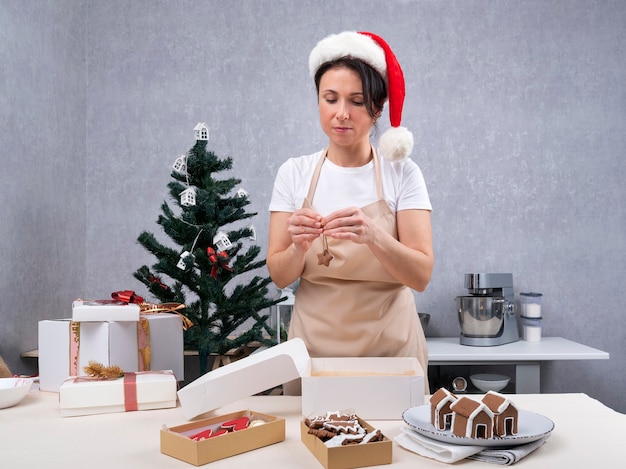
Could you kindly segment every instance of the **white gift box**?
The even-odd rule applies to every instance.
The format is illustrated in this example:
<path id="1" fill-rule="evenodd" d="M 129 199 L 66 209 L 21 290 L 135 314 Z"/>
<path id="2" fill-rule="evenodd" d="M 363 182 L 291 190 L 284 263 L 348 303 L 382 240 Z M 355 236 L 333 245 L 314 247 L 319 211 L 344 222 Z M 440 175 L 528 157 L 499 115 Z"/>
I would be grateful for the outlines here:
<path id="1" fill-rule="evenodd" d="M 138 371 L 138 363 L 137 322 L 90 322 L 78 323 L 66 318 L 57 320 L 44 320 L 39 322 L 38 335 L 40 390 L 45 391 L 58 392 L 64 380 L 70 376 L 82 374 L 84 368 L 91 360 L 96 361 L 106 366 L 113 365 L 118 365 L 125 371 Z"/>
<path id="2" fill-rule="evenodd" d="M 66 417 L 117 412 L 158 409 L 176 407 L 176 393 L 177 385 L 176 378 L 171 371 L 148 371 L 150 372 L 128 373 L 123 377 L 111 380 L 99 380 L 88 377 L 71 377 L 64 381 L 60 389 L 59 399 L 61 416 Z"/>
<path id="3" fill-rule="evenodd" d="M 77 300 L 72 302 L 72 320 L 78 322 L 120 321 L 138 321 L 140 314 L 140 305 L 133 303 L 125 303 L 114 300 Z"/>
<path id="4" fill-rule="evenodd" d="M 40 390 L 58 392 L 63 381 L 68 377 L 83 374 L 83 369 L 92 360 L 107 366 L 118 365 L 125 371 L 171 370 L 179 381 L 184 380 L 184 349 L 182 321 L 178 314 L 161 313 L 157 314 L 142 315 L 139 322 L 122 321 L 76 322 L 69 319 L 39 321 L 39 362 Z"/>
<path id="5" fill-rule="evenodd" d="M 158 370 L 172 370 L 178 381 L 184 381 L 184 343 L 182 321 L 180 315 L 168 313 L 143 314 L 138 325 L 139 330 L 138 339 L 139 361 L 139 371 Z M 144 320 L 148 322 L 148 331 L 144 326 Z M 147 333 L 149 337 L 149 342 L 145 341 Z M 146 345 L 149 345 L 149 352 L 146 351 Z M 145 361 L 149 355 L 149 364 Z"/>
<path id="6" fill-rule="evenodd" d="M 424 403 L 424 373 L 416 357 L 378 357 L 356 358 L 314 358 L 310 360 L 302 378 L 302 415 L 309 416 L 321 412 L 354 408 L 359 416 L 367 420 L 386 420 L 401 419 L 403 412 L 407 409 Z"/>
<path id="7" fill-rule="evenodd" d="M 379 419 L 389 420 L 400 419 L 405 409 L 424 403 L 424 372 L 416 357 L 310 358 L 304 342 L 295 338 L 261 351 L 205 374 L 178 391 L 178 397 L 185 415 L 189 419 L 224 405 L 298 378 L 302 377 L 302 414 L 309 415 L 344 409 L 353 409 L 361 418 L 374 420 Z"/>

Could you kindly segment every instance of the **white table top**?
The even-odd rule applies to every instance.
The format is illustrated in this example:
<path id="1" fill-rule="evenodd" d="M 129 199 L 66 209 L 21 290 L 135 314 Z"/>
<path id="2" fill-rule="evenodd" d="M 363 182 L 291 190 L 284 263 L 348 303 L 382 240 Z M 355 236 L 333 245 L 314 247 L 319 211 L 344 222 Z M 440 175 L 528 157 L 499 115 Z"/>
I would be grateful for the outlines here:
<path id="1" fill-rule="evenodd" d="M 496 346 L 485 347 L 461 345 L 459 337 L 427 337 L 429 359 L 429 363 L 442 362 L 451 362 L 508 361 L 514 362 L 531 361 L 564 360 L 586 360 L 609 359 L 609 353 L 559 337 L 543 337 L 540 342 L 529 342 L 522 340 L 507 344 Z"/>
<path id="2" fill-rule="evenodd" d="M 58 394 L 41 392 L 29 395 L 17 406 L 0 410 L 1 467 L 46 469 L 59 467 L 120 468 L 189 468 L 194 466 L 160 453 L 160 440 L 159 431 L 162 425 L 173 426 L 186 423 L 181 408 L 64 418 L 59 415 Z M 520 408 L 542 414 L 555 422 L 555 429 L 546 443 L 538 450 L 517 464 L 525 469 L 555 467 L 616 467 L 623 463 L 622 449 L 626 415 L 616 412 L 584 394 L 515 395 L 514 401 Z M 299 424 L 301 417 L 300 397 L 291 396 L 256 396 L 229 405 L 202 417 L 208 417 L 246 408 L 286 418 L 286 441 L 212 463 L 206 468 L 217 469 L 236 467 L 262 469 L 266 468 L 279 469 L 284 468 L 321 469 L 321 465 L 300 441 Z M 444 468 L 445 464 L 416 455 L 393 442 L 393 468 Z M 403 425 L 401 420 L 370 422 L 391 438 L 399 434 Z M 485 463 L 466 460 L 456 464 L 466 468 L 486 468 Z"/>

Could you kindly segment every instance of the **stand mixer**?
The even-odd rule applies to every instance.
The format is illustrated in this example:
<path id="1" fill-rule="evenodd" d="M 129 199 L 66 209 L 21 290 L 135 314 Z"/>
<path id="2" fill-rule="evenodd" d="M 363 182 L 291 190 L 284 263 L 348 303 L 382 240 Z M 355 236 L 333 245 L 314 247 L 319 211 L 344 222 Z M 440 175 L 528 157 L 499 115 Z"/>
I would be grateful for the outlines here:
<path id="1" fill-rule="evenodd" d="M 474 273 L 465 275 L 464 284 L 470 295 L 456 297 L 458 316 L 461 328 L 460 344 L 472 346 L 495 346 L 520 340 L 515 310 L 513 284 L 513 276 L 509 273 Z"/>

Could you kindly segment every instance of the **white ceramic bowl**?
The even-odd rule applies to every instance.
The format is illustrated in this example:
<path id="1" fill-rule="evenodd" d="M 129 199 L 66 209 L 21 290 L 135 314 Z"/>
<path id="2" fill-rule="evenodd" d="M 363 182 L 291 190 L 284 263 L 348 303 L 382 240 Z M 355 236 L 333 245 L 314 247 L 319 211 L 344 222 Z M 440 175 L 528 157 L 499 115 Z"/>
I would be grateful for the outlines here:
<path id="1" fill-rule="evenodd" d="M 13 406 L 17 404 L 24 399 L 31 387 L 33 382 L 32 378 L 0 378 L 0 409 L 1 409 Z"/>
<path id="2" fill-rule="evenodd" d="M 483 374 L 475 374 L 470 376 L 470 380 L 475 387 L 484 392 L 493 391 L 497 392 L 505 388 L 511 379 L 508 376 L 499 374 L 491 374 L 485 373 Z"/>

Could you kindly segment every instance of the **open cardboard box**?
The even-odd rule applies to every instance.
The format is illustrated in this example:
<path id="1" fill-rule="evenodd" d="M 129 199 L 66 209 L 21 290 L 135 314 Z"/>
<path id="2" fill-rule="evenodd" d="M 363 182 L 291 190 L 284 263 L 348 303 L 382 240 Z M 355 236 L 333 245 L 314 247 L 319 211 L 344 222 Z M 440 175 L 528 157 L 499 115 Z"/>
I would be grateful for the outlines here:
<path id="1" fill-rule="evenodd" d="M 301 377 L 302 381 L 302 414 L 307 416 L 317 412 L 322 413 L 344 408 L 353 408 L 362 419 L 400 420 L 405 409 L 424 403 L 424 373 L 416 358 L 311 358 L 302 339 L 295 338 L 256 353 L 203 375 L 178 391 L 179 400 L 186 418 L 191 419 L 201 414 Z"/>
<path id="2" fill-rule="evenodd" d="M 211 418 L 196 421 L 178 426 L 162 429 L 160 433 L 161 452 L 165 454 L 197 466 L 202 465 L 238 454 L 253 450 L 285 440 L 285 419 L 249 410 L 245 410 Z M 255 420 L 262 420 L 265 424 L 235 431 L 199 441 L 190 438 L 190 436 L 207 428 L 219 427 L 223 423 L 244 416 L 248 417 L 251 422 Z"/>
<path id="3" fill-rule="evenodd" d="M 321 439 L 314 435 L 308 434 L 308 428 L 303 419 L 301 422 L 301 440 L 306 446 L 326 469 L 347 469 L 387 464 L 392 463 L 392 441 L 385 436 L 383 440 L 374 442 L 333 447 L 327 447 Z M 370 433 L 375 430 L 371 425 L 359 418 L 359 424 Z"/>

